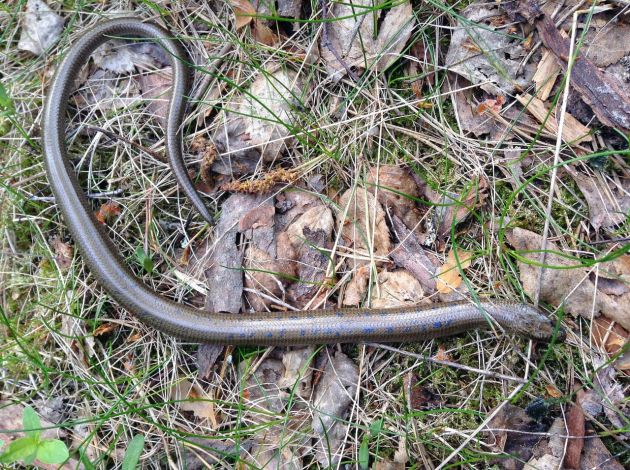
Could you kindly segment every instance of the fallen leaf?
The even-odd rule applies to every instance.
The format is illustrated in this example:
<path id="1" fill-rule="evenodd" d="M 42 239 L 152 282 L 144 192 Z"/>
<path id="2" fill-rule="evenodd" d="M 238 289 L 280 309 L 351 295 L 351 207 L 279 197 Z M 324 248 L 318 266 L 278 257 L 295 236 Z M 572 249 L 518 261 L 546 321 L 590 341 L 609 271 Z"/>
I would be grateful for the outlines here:
<path id="1" fill-rule="evenodd" d="M 372 288 L 371 308 L 382 308 L 402 306 L 408 304 L 416 304 L 424 299 L 424 293 L 422 288 L 418 281 L 408 272 L 403 270 L 393 271 L 394 272 L 384 271 L 378 274 L 378 288 Z"/>
<path id="2" fill-rule="evenodd" d="M 590 28 L 585 39 L 588 45 L 584 51 L 587 57 L 598 67 L 605 67 L 618 62 L 630 53 L 630 24 L 623 21 L 614 21 L 616 14 L 605 15 L 601 18 L 603 27 Z"/>
<path id="3" fill-rule="evenodd" d="M 196 356 L 196 361 L 198 372 L 198 378 L 201 380 L 208 380 L 211 378 L 214 366 L 223 349 L 217 347 L 213 344 L 202 344 L 199 345 Z"/>
<path id="4" fill-rule="evenodd" d="M 547 248 L 546 267 L 540 285 L 540 300 L 555 306 L 563 306 L 565 311 L 574 315 L 579 315 L 589 320 L 598 317 L 600 313 L 619 323 L 625 328 L 630 328 L 630 295 L 616 296 L 611 296 L 597 290 L 595 285 L 589 277 L 589 269 L 579 266 L 577 262 L 555 254 L 564 252 L 554 242 L 549 242 Z M 541 253 L 537 252 L 542 247 L 542 236 L 518 227 L 507 233 L 508 240 L 519 254 L 518 264 L 521 282 L 525 291 L 530 297 L 534 297 L 538 287 L 541 268 L 530 263 L 540 263 Z M 602 263 L 601 268 L 605 269 L 607 263 Z M 566 268 L 570 266 L 577 266 L 570 269 Z M 561 269 L 553 269 L 554 265 Z"/>
<path id="5" fill-rule="evenodd" d="M 558 76 L 561 70 L 561 68 L 554 54 L 548 50 L 544 49 L 541 60 L 538 64 L 536 71 L 532 79 L 536 86 L 536 97 L 544 102 L 548 99 Z"/>
<path id="6" fill-rule="evenodd" d="M 451 232 L 452 227 L 464 221 L 474 210 L 482 205 L 487 197 L 489 184 L 486 178 L 481 177 L 473 182 L 463 195 L 447 192 L 441 195 L 433 191 L 429 191 L 429 199 L 436 204 L 433 219 L 434 226 L 437 227 L 437 238 L 440 243 L 440 248 L 443 244 L 443 241 Z"/>
<path id="7" fill-rule="evenodd" d="M 600 470 L 624 470 L 625 467 L 616 460 L 615 456 L 613 456 L 599 437 L 590 435 L 584 441 L 584 445 L 582 453 L 582 457 L 580 463 L 580 470 L 591 470 L 595 469 Z"/>
<path id="8" fill-rule="evenodd" d="M 52 10 L 44 1 L 38 0 L 28 0 L 26 8 L 26 13 L 23 17 L 21 24 L 21 35 L 17 46 L 18 50 L 27 51 L 35 55 L 41 55 L 47 52 L 52 46 L 58 42 L 64 25 L 64 19 Z"/>
<path id="9" fill-rule="evenodd" d="M 546 384 L 545 388 L 547 393 L 549 397 L 554 398 L 561 398 L 563 395 L 561 391 L 557 389 L 554 385 L 550 384 Z"/>
<path id="10" fill-rule="evenodd" d="M 477 114 L 482 114 L 488 110 L 490 110 L 496 113 L 500 113 L 502 108 L 505 103 L 505 96 L 500 95 L 493 99 L 487 99 L 478 105 L 477 110 Z"/>
<path id="11" fill-rule="evenodd" d="M 570 469 L 580 469 L 580 457 L 583 449 L 585 430 L 585 423 L 584 414 L 580 405 L 576 403 L 571 406 L 566 416 L 566 422 L 568 435 L 569 437 L 566 449 L 566 453 L 564 463 L 565 468 Z"/>
<path id="12" fill-rule="evenodd" d="M 336 352 L 334 356 L 330 356 L 324 369 L 323 374 L 315 390 L 313 400 L 313 410 L 312 429 L 316 435 L 314 445 L 316 452 L 316 460 L 325 468 L 337 466 L 343 455 L 344 448 L 343 444 L 348 428 L 348 424 L 345 420 L 349 407 L 355 397 L 359 381 L 358 366 L 342 352 Z"/>
<path id="13" fill-rule="evenodd" d="M 414 372 L 409 372 L 405 377 L 403 381 L 404 392 L 407 402 L 407 406 L 409 410 L 423 410 L 439 408 L 442 404 L 438 396 L 433 391 L 421 384 L 419 377 Z"/>
<path id="14" fill-rule="evenodd" d="M 311 396 L 311 391 L 313 372 L 312 363 L 314 356 L 315 349 L 312 345 L 308 347 L 294 348 L 283 353 L 282 358 L 282 362 L 285 368 L 283 374 L 278 383 L 279 388 L 287 388 L 293 391 L 299 396 L 307 399 Z"/>
<path id="15" fill-rule="evenodd" d="M 338 219 L 342 236 L 347 246 L 352 249 L 355 256 L 352 261 L 360 265 L 368 264 L 369 260 L 364 258 L 371 252 L 376 257 L 383 257 L 389 254 L 391 246 L 389 230 L 386 223 L 385 214 L 380 204 L 373 195 L 364 188 L 348 189 L 339 199 Z"/>
<path id="16" fill-rule="evenodd" d="M 521 40 L 508 33 L 504 25 L 493 23 L 493 19 L 501 16 L 500 8 L 483 3 L 473 3 L 465 8 L 460 14 L 461 18 L 458 22 L 452 34 L 448 51 L 445 61 L 445 66 L 451 71 L 465 78 L 473 84 L 478 85 L 485 91 L 491 95 L 496 96 L 514 93 L 517 86 L 524 88 L 530 83 L 533 73 L 533 69 L 529 67 L 521 67 L 521 58 L 525 57 L 527 53 Z"/>
<path id="17" fill-rule="evenodd" d="M 532 457 L 534 447 L 541 438 L 536 433 L 545 432 L 546 426 L 537 422 L 527 415 L 522 408 L 507 403 L 503 405 L 496 415 L 489 421 L 486 427 L 486 432 L 489 436 L 488 444 L 503 455 L 499 461 L 503 469 L 513 469 L 522 468 L 520 462 L 527 461 Z"/>
<path id="18" fill-rule="evenodd" d="M 171 97 L 172 67 L 167 67 L 158 71 L 153 71 L 149 73 L 140 74 L 137 79 L 139 84 L 143 99 L 148 100 L 148 104 L 146 108 L 146 112 L 153 117 L 165 128 L 169 107 L 169 102 Z"/>
<path id="19" fill-rule="evenodd" d="M 281 469 L 292 470 L 296 470 L 304 468 L 301 457 L 302 451 L 299 431 L 294 431 L 288 426 L 271 426 L 263 428 L 260 432 L 257 432 L 250 449 L 241 452 L 241 458 L 251 465 L 240 465 L 236 468 L 243 470 L 254 468 L 261 470 L 277 470 Z"/>
<path id="20" fill-rule="evenodd" d="M 214 408 L 214 404 L 209 397 L 198 384 L 193 383 L 186 379 L 181 379 L 177 384 L 172 387 L 170 394 L 170 399 L 176 401 L 181 410 L 191 412 L 198 418 L 211 420 L 210 421 L 215 429 L 217 427 L 216 416 Z"/>
<path id="21" fill-rule="evenodd" d="M 351 3 L 341 2 L 331 2 L 327 17 L 334 20 L 323 24 L 325 30 L 320 41 L 320 51 L 330 77 L 337 80 L 344 76 L 347 72 L 346 66 L 352 68 L 371 69 L 375 71 L 384 71 L 397 60 L 412 32 L 415 22 L 411 2 L 406 0 L 398 2 L 388 9 L 384 9 L 375 14 L 372 0 L 357 0 Z M 343 63 L 339 62 L 338 57 L 342 59 Z"/>
<path id="22" fill-rule="evenodd" d="M 601 316 L 593 320 L 593 327 L 591 331 L 594 343 L 605 351 L 611 356 L 619 352 L 627 342 L 630 333 L 618 324 L 613 322 L 605 317 Z"/>
<path id="23" fill-rule="evenodd" d="M 109 200 L 101 205 L 97 211 L 96 210 L 95 216 L 98 222 L 104 225 L 111 223 L 121 212 L 119 204 L 113 200 Z"/>
<path id="24" fill-rule="evenodd" d="M 247 374 L 247 378 L 243 391 L 243 398 L 248 406 L 264 409 L 275 413 L 279 413 L 284 409 L 286 401 L 289 401 L 289 394 L 283 391 L 278 384 L 285 372 L 285 368 L 283 364 L 280 360 L 270 358 L 265 360 L 258 366 L 253 374 Z M 247 371 L 245 360 L 239 364 L 239 375 L 243 376 Z"/>
<path id="25" fill-rule="evenodd" d="M 358 267 L 351 280 L 346 284 L 342 303 L 345 306 L 358 306 L 362 301 L 367 290 L 368 284 L 370 277 L 370 269 L 368 265 Z"/>
<path id="26" fill-rule="evenodd" d="M 284 267 L 274 259 L 265 251 L 258 248 L 251 243 L 247 248 L 244 261 L 245 275 L 245 287 L 251 290 L 246 293 L 246 298 L 254 311 L 263 311 L 267 310 L 269 306 L 273 305 L 273 298 L 278 298 L 282 300 L 283 294 L 285 290 L 284 285 L 287 281 L 285 276 L 290 276 L 295 274 L 281 271 Z M 258 295 L 258 293 L 264 294 L 264 296 Z"/>
<path id="27" fill-rule="evenodd" d="M 51 240 L 51 246 L 55 254 L 55 259 L 61 269 L 67 270 L 71 266 L 73 258 L 73 251 L 72 246 L 67 243 L 63 242 L 60 237 L 56 236 Z"/>
<path id="28" fill-rule="evenodd" d="M 411 175 L 409 170 L 396 165 L 382 165 L 376 168 L 371 168 L 369 173 L 367 182 L 369 191 L 376 195 L 378 200 L 385 210 L 389 211 L 401 219 L 410 230 L 417 230 L 420 224 L 421 218 L 421 214 L 417 206 L 417 202 L 421 197 L 420 189 L 414 179 Z"/>
<path id="29" fill-rule="evenodd" d="M 322 285 L 326 283 L 327 277 L 327 270 L 329 263 L 329 257 L 326 250 L 331 249 L 331 231 L 326 229 L 312 229 L 305 225 L 302 230 L 303 240 L 298 244 L 293 245 L 295 250 L 298 255 L 297 262 L 297 276 L 299 280 L 292 285 L 289 290 L 290 296 L 294 304 L 298 306 L 305 306 L 320 289 Z"/>
<path id="30" fill-rule="evenodd" d="M 393 261 L 399 266 L 410 272 L 420 283 L 424 291 L 429 295 L 434 293 L 436 289 L 436 285 L 435 274 L 438 266 L 434 262 L 428 255 L 426 250 L 422 247 L 421 242 L 416 233 L 410 231 L 398 217 L 392 216 L 392 224 L 394 233 L 399 242 L 393 250 L 390 255 Z"/>
<path id="31" fill-rule="evenodd" d="M 437 353 L 434 355 L 434 359 L 441 361 L 452 361 L 452 359 L 450 355 L 446 352 L 446 347 L 442 344 L 439 344 Z"/>
<path id="32" fill-rule="evenodd" d="M 461 276 L 461 272 L 469 267 L 473 258 L 471 253 L 465 251 L 451 248 L 445 262 L 437 271 L 436 288 L 437 292 L 443 294 L 447 294 L 455 290 L 461 286 L 463 280 Z"/>
<path id="33" fill-rule="evenodd" d="M 115 330 L 119 328 L 120 325 L 117 323 L 109 322 L 105 322 L 100 325 L 94 330 L 93 335 L 95 337 L 101 336 L 110 333 Z"/>
<path id="34" fill-rule="evenodd" d="M 566 437 L 566 428 L 563 418 L 556 418 L 547 432 L 551 436 L 547 439 L 543 439 L 535 445 L 533 452 L 534 457 L 525 464 L 522 470 L 557 470 L 561 467 L 562 459 L 565 453 Z"/>
<path id="35" fill-rule="evenodd" d="M 227 175 L 244 175 L 254 173 L 261 163 L 273 161 L 283 150 L 292 145 L 291 129 L 296 120 L 296 106 L 306 91 L 296 73 L 288 69 L 279 68 L 259 74 L 246 91 L 224 105 L 224 110 L 217 115 L 213 138 L 218 154 L 212 166 L 213 171 Z"/>
<path id="36" fill-rule="evenodd" d="M 531 96 L 527 93 L 516 94 L 516 98 L 540 123 L 544 123 L 544 127 L 553 135 L 557 135 L 559 127 L 558 118 L 556 114 L 557 108 L 550 113 L 546 105 L 539 98 Z M 570 114 L 566 112 L 562 134 L 562 138 L 566 143 L 577 144 L 584 142 L 590 142 L 594 138 L 590 134 L 590 129 L 582 124 Z"/>
<path id="37" fill-rule="evenodd" d="M 120 76 L 116 73 L 106 70 L 98 69 L 88 77 L 71 99 L 80 108 L 91 107 L 103 112 L 122 109 L 128 109 L 133 106 L 140 103 L 142 99 L 139 85 L 137 81 L 129 76 Z"/>
<path id="38" fill-rule="evenodd" d="M 257 14 L 256 10 L 252 4 L 249 0 L 229 0 L 229 3 L 232 5 L 236 19 L 235 26 L 236 30 L 242 29 L 244 27 L 250 24 L 256 15 Z"/>
<path id="39" fill-rule="evenodd" d="M 597 173 L 593 176 L 584 175 L 573 170 L 569 170 L 570 175 L 577 184 L 580 191 L 586 199 L 589 210 L 589 219 L 595 230 L 599 230 L 601 227 L 608 228 L 616 226 L 623 223 L 630 215 L 630 197 L 626 189 L 610 187 L 602 175 Z"/>

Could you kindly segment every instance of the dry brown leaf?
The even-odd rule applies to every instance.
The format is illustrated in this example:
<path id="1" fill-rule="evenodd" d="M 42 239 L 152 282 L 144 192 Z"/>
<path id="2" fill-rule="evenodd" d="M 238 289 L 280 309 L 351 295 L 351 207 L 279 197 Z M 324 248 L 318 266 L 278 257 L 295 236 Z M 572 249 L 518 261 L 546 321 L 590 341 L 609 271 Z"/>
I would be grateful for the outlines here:
<path id="1" fill-rule="evenodd" d="M 366 292 L 370 276 L 370 269 L 368 265 L 358 267 L 351 280 L 346 286 L 344 291 L 343 304 L 345 306 L 356 306 L 360 304 Z"/>
<path id="2" fill-rule="evenodd" d="M 256 10 L 250 1 L 246 0 L 229 0 L 229 1 L 233 8 L 236 19 L 235 24 L 236 31 L 246 26 L 252 22 L 257 13 Z"/>
<path id="3" fill-rule="evenodd" d="M 119 328 L 120 324 L 111 322 L 106 322 L 97 327 L 94 331 L 93 334 L 94 338 L 102 335 L 107 334 Z"/>
<path id="4" fill-rule="evenodd" d="M 17 45 L 18 50 L 30 52 L 35 55 L 41 55 L 48 51 L 53 45 L 57 43 L 63 30 L 64 23 L 64 19 L 52 10 L 44 1 L 38 0 L 29 0 L 27 3 L 26 14 L 22 15 L 21 28 L 21 33 L 19 41 Z"/>
<path id="5" fill-rule="evenodd" d="M 376 194 L 378 201 L 382 204 L 383 208 L 390 211 L 401 219 L 410 230 L 415 230 L 420 226 L 421 214 L 415 202 L 421 198 L 421 193 L 416 181 L 411 175 L 409 170 L 396 165 L 382 165 L 377 168 L 371 168 L 368 177 L 368 187 L 371 193 Z"/>
<path id="6" fill-rule="evenodd" d="M 71 266 L 73 257 L 73 251 L 72 246 L 67 243 L 63 242 L 58 236 L 54 236 L 51 242 L 51 245 L 55 254 L 55 259 L 61 269 L 67 270 Z"/>
<path id="7" fill-rule="evenodd" d="M 444 264 L 438 269 L 436 283 L 437 292 L 444 294 L 447 294 L 460 287 L 463 281 L 460 272 L 466 269 L 470 266 L 472 259 L 472 254 L 464 250 L 459 249 L 451 249 Z"/>
<path id="8" fill-rule="evenodd" d="M 580 405 L 577 403 L 571 406 L 566 416 L 567 431 L 569 436 L 564 463 L 566 469 L 574 469 L 576 470 L 580 468 L 580 459 L 584 443 L 585 427 L 585 420 L 584 413 Z"/>
<path id="9" fill-rule="evenodd" d="M 298 396 L 306 398 L 310 397 L 313 373 L 313 369 L 311 363 L 314 357 L 315 348 L 312 346 L 307 347 L 295 348 L 284 352 L 282 356 L 282 362 L 285 368 L 284 373 L 278 383 L 279 388 L 287 388 L 295 392 Z"/>
<path id="10" fill-rule="evenodd" d="M 544 123 L 544 127 L 553 135 L 557 135 L 559 126 L 556 114 L 557 108 L 549 114 L 549 110 L 542 100 L 527 93 L 516 94 L 516 98 L 540 123 Z M 589 133 L 590 129 L 582 124 L 570 114 L 566 112 L 562 135 L 562 138 L 565 143 L 578 144 L 585 142 L 591 142 L 593 138 Z"/>
<path id="11" fill-rule="evenodd" d="M 489 422 L 486 427 L 489 435 L 488 444 L 504 455 L 499 461 L 503 469 L 511 469 L 522 468 L 520 462 L 527 461 L 531 458 L 534 447 L 541 437 L 535 434 L 546 430 L 546 426 L 535 421 L 522 408 L 506 403 Z"/>
<path id="12" fill-rule="evenodd" d="M 549 397 L 554 398 L 561 398 L 563 395 L 561 391 L 557 389 L 554 385 L 550 384 L 546 384 L 545 388 L 547 393 Z"/>
<path id="13" fill-rule="evenodd" d="M 521 59 L 525 57 L 527 53 L 522 41 L 508 31 L 501 22 L 495 22 L 494 18 L 500 18 L 502 13 L 498 6 L 488 2 L 474 2 L 461 11 L 461 18 L 458 22 L 452 34 L 445 64 L 449 70 L 463 77 L 493 96 L 512 94 L 518 86 L 525 88 L 530 82 L 533 71 L 531 67 L 521 67 Z"/>
<path id="14" fill-rule="evenodd" d="M 181 410 L 191 412 L 198 418 L 205 419 L 209 419 L 213 427 L 217 428 L 216 416 L 213 403 L 208 396 L 198 384 L 193 383 L 186 379 L 177 381 L 179 382 L 172 387 L 170 394 L 172 400 L 177 401 Z"/>
<path id="15" fill-rule="evenodd" d="M 487 99 L 478 105 L 477 110 L 477 114 L 482 114 L 488 110 L 490 110 L 496 113 L 500 113 L 505 102 L 505 96 L 500 95 L 493 99 Z"/>
<path id="16" fill-rule="evenodd" d="M 371 252 L 377 257 L 383 257 L 389 254 L 391 247 L 390 236 L 385 217 L 385 213 L 376 198 L 364 188 L 348 189 L 340 198 L 338 219 L 341 226 L 341 234 L 347 246 L 353 249 L 356 256 L 366 257 Z M 354 259 L 357 264 L 362 265 L 370 263 L 367 259 Z M 347 207 L 347 217 L 343 217 Z"/>
<path id="17" fill-rule="evenodd" d="M 422 384 L 418 375 L 410 371 L 405 377 L 403 381 L 404 393 L 407 400 L 407 406 L 409 410 L 424 410 L 437 408 L 442 405 L 438 396 L 431 390 L 423 385 Z"/>
<path id="18" fill-rule="evenodd" d="M 336 467 L 341 459 L 348 426 L 344 420 L 350 405 L 354 399 L 359 382 L 358 366 L 342 352 L 336 352 L 326 364 L 322 377 L 315 390 L 313 400 L 313 410 L 312 429 L 316 435 L 314 446 L 316 450 L 316 457 L 322 467 Z"/>
<path id="19" fill-rule="evenodd" d="M 120 207 L 118 203 L 112 200 L 102 203 L 99 209 L 95 212 L 95 216 L 98 222 L 104 225 L 112 222 L 114 218 L 120 215 L 121 211 Z"/>
<path id="20" fill-rule="evenodd" d="M 532 79 L 536 86 L 536 97 L 545 102 L 549 97 L 561 69 L 561 67 L 553 53 L 545 49 L 542 56 L 535 73 Z"/>
<path id="21" fill-rule="evenodd" d="M 630 329 L 630 294 L 625 294 L 621 296 L 611 296 L 597 290 L 595 285 L 589 276 L 590 269 L 579 266 L 568 270 L 566 266 L 577 266 L 576 262 L 552 253 L 564 251 L 550 241 L 547 247 L 546 267 L 541 283 L 540 299 L 555 306 L 563 305 L 566 312 L 576 315 L 580 315 L 589 320 L 598 317 L 600 313 L 619 323 L 625 328 Z M 520 256 L 535 263 L 540 263 L 541 253 L 527 253 L 541 249 L 542 243 L 542 237 L 535 233 L 518 227 L 507 233 L 508 241 L 517 251 L 521 251 Z M 530 297 L 534 297 L 538 287 L 541 268 L 526 262 L 519 260 L 520 279 L 525 291 Z M 565 269 L 554 269 L 549 266 L 559 266 Z M 602 263 L 601 268 L 605 270 L 607 263 Z"/>
<path id="22" fill-rule="evenodd" d="M 169 103 L 171 95 L 170 91 L 172 82 L 172 67 L 166 67 L 166 68 L 146 74 L 144 73 L 140 74 L 138 78 L 142 98 L 149 101 L 146 110 L 147 114 L 152 115 L 164 127 L 169 108 Z"/>
<path id="23" fill-rule="evenodd" d="M 591 333 L 595 344 L 608 353 L 609 357 L 616 355 L 625 348 L 629 340 L 630 333 L 617 323 L 612 322 L 603 316 L 594 319 Z M 619 357 L 612 364 L 616 369 L 625 371 L 630 370 L 630 354 L 626 352 Z M 630 349 L 625 350 L 630 352 Z"/>
<path id="24" fill-rule="evenodd" d="M 627 190 L 620 188 L 617 189 L 609 187 L 602 175 L 597 173 L 593 176 L 588 176 L 568 169 L 571 176 L 577 184 L 587 202 L 589 210 L 589 219 L 594 228 L 598 230 L 602 227 L 607 228 L 616 226 L 624 222 L 629 216 L 630 212 L 630 195 L 627 194 Z"/>
<path id="25" fill-rule="evenodd" d="M 434 294 L 436 287 L 435 273 L 437 268 L 437 260 L 434 260 L 422 246 L 421 241 L 413 231 L 412 233 L 397 216 L 393 216 L 392 221 L 393 229 L 396 237 L 400 242 L 391 253 L 391 258 L 399 267 L 403 267 L 413 275 L 420 283 L 427 294 Z"/>
<path id="26" fill-rule="evenodd" d="M 401 306 L 407 304 L 415 304 L 423 300 L 424 294 L 422 287 L 419 283 L 408 271 L 400 270 L 391 272 L 385 271 L 378 274 L 378 288 L 372 289 L 371 307 L 376 308 L 383 308 Z"/>
<path id="27" fill-rule="evenodd" d="M 427 190 L 429 199 L 437 205 L 434 212 L 433 218 L 433 222 L 437 229 L 438 248 L 443 249 L 443 241 L 450 233 L 453 226 L 458 224 L 466 219 L 469 215 L 473 211 L 484 203 L 487 197 L 489 184 L 486 178 L 482 177 L 472 183 L 465 194 L 447 193 L 441 195 L 431 190 Z"/>
<path id="28" fill-rule="evenodd" d="M 212 166 L 213 171 L 226 175 L 236 176 L 254 173 L 261 163 L 273 161 L 285 149 L 292 145 L 291 129 L 297 118 L 295 108 L 300 99 L 306 91 L 296 73 L 288 69 L 270 66 L 266 73 L 259 74 L 246 92 L 236 96 L 232 102 L 226 104 L 215 120 L 216 128 L 213 138 L 218 154 Z"/>
<path id="29" fill-rule="evenodd" d="M 584 446 L 580 466 L 580 470 L 624 470 L 625 467 L 616 460 L 615 456 L 613 456 L 599 437 L 591 435 L 589 435 L 587 439 L 584 439 Z"/>
<path id="30" fill-rule="evenodd" d="M 438 350 L 436 354 L 434 355 L 434 359 L 441 361 L 452 361 L 452 359 L 448 353 L 446 351 L 446 347 L 442 344 L 438 345 Z"/>
<path id="31" fill-rule="evenodd" d="M 326 35 L 322 35 L 320 46 L 321 55 L 326 64 L 329 75 L 335 79 L 339 79 L 348 72 L 345 67 L 335 56 L 336 51 L 348 67 L 370 68 L 376 71 L 383 71 L 396 61 L 411 34 L 415 21 L 411 2 L 406 0 L 397 3 L 392 7 L 374 14 L 372 0 L 356 0 L 351 3 L 345 2 L 329 2 L 330 6 L 328 13 L 329 18 L 338 18 L 327 23 Z M 374 37 L 377 30 L 379 35 Z"/>
<path id="32" fill-rule="evenodd" d="M 246 294 L 248 301 L 255 311 L 263 311 L 273 304 L 273 300 L 257 294 L 258 291 L 266 296 L 279 298 L 282 300 L 286 275 L 291 275 L 294 273 L 285 273 L 280 270 L 284 267 L 280 263 L 276 262 L 267 252 L 258 248 L 251 243 L 247 248 L 244 263 L 246 273 L 244 286 L 257 292 L 248 291 Z"/>

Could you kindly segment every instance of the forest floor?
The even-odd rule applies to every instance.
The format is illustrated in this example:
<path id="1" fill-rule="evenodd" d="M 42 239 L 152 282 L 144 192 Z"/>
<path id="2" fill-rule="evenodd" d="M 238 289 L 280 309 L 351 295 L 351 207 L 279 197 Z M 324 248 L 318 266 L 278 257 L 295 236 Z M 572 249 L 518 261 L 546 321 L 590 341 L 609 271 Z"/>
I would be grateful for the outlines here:
<path id="1" fill-rule="evenodd" d="M 0 5 L 0 434 L 0 463 L 25 462 L 34 457 L 46 468 L 101 468 L 375 468 L 535 468 L 621 468 L 630 465 L 630 434 L 628 332 L 630 325 L 630 6 L 618 1 L 541 0 L 539 13 L 526 8 L 536 2 L 282 0 L 51 2 L 13 0 Z M 243 312 L 366 306 L 376 308 L 454 301 L 501 300 L 534 304 L 566 332 L 566 339 L 540 343 L 497 328 L 406 344 L 349 344 L 292 348 L 218 347 L 184 342 L 145 325 L 111 299 L 90 273 L 57 208 L 44 167 L 42 133 L 44 99 L 60 60 L 81 34 L 106 18 L 131 15 L 163 25 L 186 47 L 194 74 L 183 131 L 185 156 L 190 175 L 217 223 L 207 224 L 180 191 L 164 155 L 164 124 L 168 109 L 171 60 L 154 42 L 113 39 L 96 53 L 78 75 L 68 114 L 68 156 L 95 213 L 128 267 L 153 290 L 180 303 L 237 314 Z M 27 443 L 32 451 L 17 452 L 17 438 L 29 439 L 28 422 L 45 429 Z M 44 449 L 46 438 L 62 448 Z"/>

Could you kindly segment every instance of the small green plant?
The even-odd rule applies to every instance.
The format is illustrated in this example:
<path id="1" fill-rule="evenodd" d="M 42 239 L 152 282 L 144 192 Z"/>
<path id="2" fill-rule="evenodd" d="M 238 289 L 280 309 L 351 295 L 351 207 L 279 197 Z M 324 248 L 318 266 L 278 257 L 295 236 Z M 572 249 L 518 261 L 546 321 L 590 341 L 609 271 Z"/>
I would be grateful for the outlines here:
<path id="1" fill-rule="evenodd" d="M 20 462 L 29 465 L 36 459 L 45 464 L 61 464 L 69 458 L 69 452 L 65 443 L 58 439 L 41 439 L 41 425 L 40 420 L 36 412 L 30 407 L 25 407 L 23 415 L 23 428 L 26 436 L 15 440 L 11 442 L 0 456 L 0 463 L 5 464 Z"/>
<path id="2" fill-rule="evenodd" d="M 9 117 L 13 114 L 14 110 L 13 103 L 6 90 L 4 86 L 0 82 L 0 136 L 7 134 L 11 129 L 11 123 Z"/>
<path id="3" fill-rule="evenodd" d="M 370 459 L 369 445 L 370 439 L 376 439 L 381 434 L 383 427 L 384 421 L 382 418 L 375 421 L 370 425 L 369 429 L 369 433 L 364 436 L 359 449 L 359 456 L 358 454 L 359 465 L 362 470 L 367 470 L 369 467 L 369 457 Z"/>
<path id="4" fill-rule="evenodd" d="M 135 470 L 144 447 L 144 435 L 135 435 L 130 442 L 125 453 L 122 465 L 122 470 Z"/>
<path id="5" fill-rule="evenodd" d="M 153 272 L 154 264 L 153 260 L 150 254 L 145 251 L 143 247 L 138 247 L 135 252 L 135 255 L 138 262 L 149 275 Z"/>

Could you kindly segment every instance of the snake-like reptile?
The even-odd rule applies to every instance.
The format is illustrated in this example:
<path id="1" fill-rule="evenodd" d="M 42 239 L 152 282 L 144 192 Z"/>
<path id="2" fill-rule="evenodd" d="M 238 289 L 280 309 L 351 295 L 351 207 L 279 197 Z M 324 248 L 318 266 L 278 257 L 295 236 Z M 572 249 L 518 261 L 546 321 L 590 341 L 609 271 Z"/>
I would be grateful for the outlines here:
<path id="1" fill-rule="evenodd" d="M 165 133 L 166 151 L 171 167 L 180 186 L 204 219 L 211 221 L 211 216 L 190 180 L 183 161 L 181 129 L 189 83 L 188 57 L 181 45 L 160 27 L 137 18 L 120 18 L 97 24 L 74 42 L 59 65 L 48 93 L 43 120 L 43 136 L 46 171 L 55 199 L 71 234 L 91 272 L 112 298 L 142 321 L 163 332 L 194 342 L 241 345 L 297 345 L 335 342 L 412 341 L 445 336 L 498 324 L 506 330 L 539 340 L 549 340 L 553 335 L 554 323 L 534 308 L 525 304 L 497 301 L 447 303 L 386 309 L 350 308 L 232 315 L 198 310 L 172 301 L 147 288 L 128 268 L 103 227 L 96 220 L 66 153 L 65 133 L 68 101 L 80 69 L 99 45 L 112 38 L 128 37 L 151 39 L 160 44 L 169 56 L 173 73 L 173 82 Z"/>

